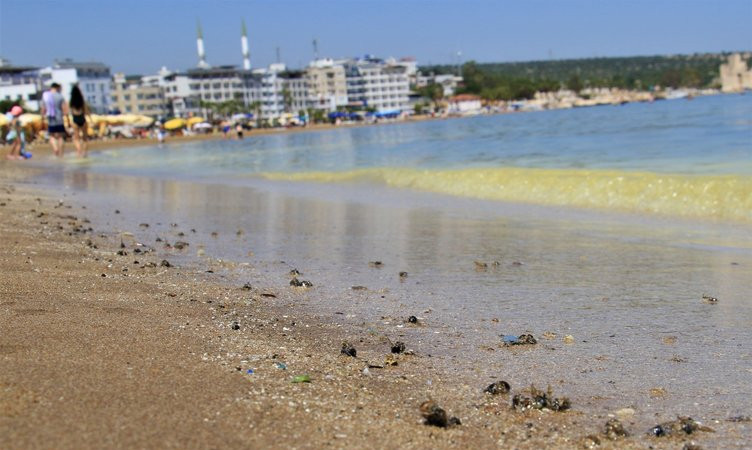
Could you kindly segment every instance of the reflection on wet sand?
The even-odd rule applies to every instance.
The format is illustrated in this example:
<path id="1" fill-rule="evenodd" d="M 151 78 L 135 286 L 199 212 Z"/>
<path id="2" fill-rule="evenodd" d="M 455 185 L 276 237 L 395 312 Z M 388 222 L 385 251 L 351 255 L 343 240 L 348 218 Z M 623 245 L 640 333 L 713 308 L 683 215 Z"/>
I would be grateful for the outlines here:
<path id="1" fill-rule="evenodd" d="M 193 241 L 213 257 L 253 263 L 281 283 L 290 269 L 275 266 L 280 260 L 301 270 L 315 285 L 310 306 L 326 314 L 340 311 L 357 317 L 354 327 L 394 327 L 383 322 L 418 314 L 437 328 L 435 339 L 413 343 L 417 350 L 446 361 L 446 368 L 460 379 L 512 378 L 541 386 L 564 379 L 567 393 L 582 405 L 606 412 L 626 406 L 640 409 L 642 417 L 679 413 L 706 420 L 745 412 L 752 400 L 749 383 L 752 354 L 748 343 L 752 338 L 752 306 L 747 295 L 752 289 L 752 257 L 749 229 L 679 223 L 632 223 L 590 216 L 588 220 L 539 216 L 512 206 L 482 202 L 471 208 L 460 200 L 444 199 L 440 209 L 420 194 L 371 192 L 364 186 L 351 186 L 345 194 L 308 196 L 303 186 L 297 193 L 269 182 L 265 188 L 195 183 L 71 172 L 61 181 L 106 213 L 101 219 L 145 238 L 171 235 L 170 223 L 197 230 Z M 499 335 L 530 333 L 540 339 L 535 349 L 502 349 Z M 703 293 L 720 299 L 715 306 L 702 301 Z M 161 222 L 147 230 L 136 230 L 140 222 Z M 353 285 L 369 287 L 365 293 L 351 291 Z M 474 260 L 488 263 L 484 270 L 477 270 Z M 659 398 L 651 395 L 651 388 L 666 393 Z M 368 265 L 375 260 L 384 262 L 380 269 Z M 399 271 L 408 271 L 410 278 L 400 279 Z M 410 329 L 398 329 L 409 340 Z M 121 215 L 106 215 L 117 207 Z M 571 334 L 573 342 L 562 339 Z"/>

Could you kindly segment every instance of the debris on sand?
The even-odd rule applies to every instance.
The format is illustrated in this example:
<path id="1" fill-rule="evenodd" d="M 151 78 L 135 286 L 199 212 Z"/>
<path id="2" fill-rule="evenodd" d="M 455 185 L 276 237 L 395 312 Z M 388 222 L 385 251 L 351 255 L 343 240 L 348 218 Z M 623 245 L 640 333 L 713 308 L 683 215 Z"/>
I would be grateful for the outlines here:
<path id="1" fill-rule="evenodd" d="M 605 425 L 604 433 L 608 439 L 612 440 L 616 440 L 622 437 L 628 436 L 628 433 L 622 424 L 618 419 L 614 418 L 607 421 Z"/>
<path id="2" fill-rule="evenodd" d="M 709 295 L 705 295 L 705 293 L 702 297 L 704 302 L 710 304 L 716 304 L 718 301 L 718 299 Z"/>
<path id="3" fill-rule="evenodd" d="M 189 243 L 182 241 L 178 241 L 173 244 L 173 247 L 178 250 L 182 250 L 190 245 Z"/>
<path id="4" fill-rule="evenodd" d="M 500 380 L 491 384 L 484 389 L 484 392 L 493 395 L 505 394 L 510 392 L 511 388 L 510 384 L 504 380 Z"/>
<path id="5" fill-rule="evenodd" d="M 461 425 L 460 419 L 456 417 L 448 417 L 445 410 L 437 405 L 438 404 L 432 400 L 424 401 L 420 406 L 420 410 L 425 424 L 442 428 L 445 428 L 449 426 Z"/>
<path id="6" fill-rule="evenodd" d="M 400 341 L 397 341 L 391 345 L 391 353 L 397 354 L 402 353 L 405 351 L 406 347 L 404 343 Z"/>
<path id="7" fill-rule="evenodd" d="M 345 341 L 342 344 L 341 350 L 341 354 L 353 357 L 356 357 L 357 352 L 355 348 L 352 345 Z"/>
<path id="8" fill-rule="evenodd" d="M 520 394 L 513 395 L 512 404 L 513 409 L 524 411 L 531 409 L 536 409 L 541 410 L 546 409 L 554 411 L 564 411 L 570 409 L 571 404 L 568 398 L 564 397 L 554 397 L 550 385 L 546 392 L 536 389 L 535 386 L 530 386 L 530 395 Z"/>
<path id="9" fill-rule="evenodd" d="M 160 264 L 160 266 L 165 267 L 170 267 L 172 266 L 170 262 L 166 260 L 162 260 Z"/>
<path id="10" fill-rule="evenodd" d="M 294 276 L 290 282 L 290 285 L 296 287 L 312 287 L 313 285 L 310 281 L 304 280 L 299 280 L 295 277 Z"/>
<path id="11" fill-rule="evenodd" d="M 373 261 L 369 262 L 369 264 L 370 267 L 379 268 L 383 267 L 383 263 L 380 261 Z"/>
<path id="12" fill-rule="evenodd" d="M 411 316 L 408 318 L 408 322 L 412 324 L 417 324 L 418 322 L 418 318 L 415 316 Z"/>
<path id="13" fill-rule="evenodd" d="M 406 279 L 408 276 L 408 272 L 404 271 L 400 271 L 399 274 L 400 279 Z"/>
<path id="14" fill-rule="evenodd" d="M 532 345 L 537 344 L 537 341 L 532 334 L 523 334 L 518 336 L 514 335 L 501 335 L 502 341 L 505 346 L 520 345 Z"/>
<path id="15" fill-rule="evenodd" d="M 245 283 L 242 287 L 241 289 L 244 290 L 248 290 L 246 291 L 252 290 L 252 286 L 251 283 Z"/>
<path id="16" fill-rule="evenodd" d="M 650 429 L 649 434 L 650 434 L 656 437 L 661 437 L 683 433 L 688 435 L 698 431 L 715 432 L 712 428 L 703 425 L 689 417 L 683 417 L 679 416 L 676 420 L 657 425 Z"/>

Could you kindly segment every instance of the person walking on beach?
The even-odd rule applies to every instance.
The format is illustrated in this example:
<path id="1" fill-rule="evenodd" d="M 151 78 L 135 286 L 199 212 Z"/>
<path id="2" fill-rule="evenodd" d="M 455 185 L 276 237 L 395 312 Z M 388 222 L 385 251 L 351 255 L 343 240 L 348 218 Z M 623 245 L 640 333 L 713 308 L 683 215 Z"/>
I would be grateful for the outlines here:
<path id="1" fill-rule="evenodd" d="M 44 92 L 42 98 L 41 111 L 42 119 L 47 121 L 49 138 L 55 156 L 62 157 L 64 149 L 64 137 L 66 134 L 65 122 L 69 113 L 68 105 L 61 93 L 61 86 L 57 83 L 52 83 L 50 89 Z"/>
<path id="2" fill-rule="evenodd" d="M 78 85 L 74 85 L 71 91 L 70 101 L 69 105 L 73 124 L 73 136 L 74 144 L 76 148 L 77 156 L 83 158 L 87 157 L 88 122 L 86 118 L 90 113 L 88 105 L 85 101 L 81 91 Z"/>

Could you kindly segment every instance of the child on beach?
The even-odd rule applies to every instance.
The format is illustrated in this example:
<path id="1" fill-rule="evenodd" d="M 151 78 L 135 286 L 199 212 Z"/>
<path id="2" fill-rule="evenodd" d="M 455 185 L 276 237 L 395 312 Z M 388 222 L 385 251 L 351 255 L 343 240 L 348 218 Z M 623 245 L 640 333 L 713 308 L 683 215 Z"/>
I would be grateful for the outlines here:
<path id="1" fill-rule="evenodd" d="M 11 144 L 11 147 L 6 159 L 13 160 L 22 160 L 31 157 L 31 154 L 25 151 L 25 135 L 20 123 L 20 116 L 24 110 L 20 106 L 16 105 L 7 113 L 10 124 L 10 130 L 6 137 L 6 141 Z"/>
<path id="2" fill-rule="evenodd" d="M 72 116 L 73 128 L 73 136 L 74 144 L 76 148 L 77 156 L 84 158 L 87 157 L 88 124 L 86 118 L 90 113 L 88 105 L 85 101 L 80 89 L 78 85 L 74 85 L 71 91 L 70 104 L 70 111 Z"/>

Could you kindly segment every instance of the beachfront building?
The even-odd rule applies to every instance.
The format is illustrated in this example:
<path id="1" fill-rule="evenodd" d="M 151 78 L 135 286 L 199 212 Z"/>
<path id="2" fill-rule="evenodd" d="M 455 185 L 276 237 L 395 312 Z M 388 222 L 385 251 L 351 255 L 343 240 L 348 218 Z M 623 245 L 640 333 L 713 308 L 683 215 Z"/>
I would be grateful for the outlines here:
<path id="1" fill-rule="evenodd" d="M 283 90 L 282 92 L 284 111 L 291 114 L 298 115 L 301 111 L 305 111 L 308 107 L 309 103 L 309 93 L 308 82 L 305 71 L 288 70 L 279 74 L 283 81 Z"/>
<path id="2" fill-rule="evenodd" d="M 351 105 L 356 104 L 383 113 L 405 111 L 409 109 L 409 81 L 406 67 L 401 65 L 387 63 L 380 59 L 368 56 L 362 59 L 349 60 L 344 63 L 346 77 L 348 101 Z"/>
<path id="3" fill-rule="evenodd" d="M 0 58 L 0 100 L 9 100 L 22 104 L 25 109 L 31 111 L 38 111 L 39 107 L 38 101 L 39 97 L 40 87 L 37 73 L 35 68 L 31 67 L 14 66 L 7 60 Z"/>
<path id="4" fill-rule="evenodd" d="M 139 114 L 157 118 L 166 116 L 168 111 L 166 105 L 164 90 L 157 77 L 126 76 L 121 73 L 115 73 L 111 87 L 112 108 L 124 113 Z"/>
<path id="5" fill-rule="evenodd" d="M 110 68 L 102 63 L 96 62 L 75 62 L 70 59 L 56 61 L 52 66 L 40 69 L 38 73 L 42 83 L 45 87 L 54 82 L 61 85 L 62 93 L 66 98 L 70 98 L 70 91 L 73 85 L 78 84 L 86 101 L 93 112 L 105 114 L 110 110 L 111 100 L 110 90 L 111 86 L 111 77 Z"/>
<path id="6" fill-rule="evenodd" d="M 740 92 L 745 90 L 752 89 L 752 71 L 748 64 L 749 54 L 744 57 L 739 53 L 729 55 L 727 62 L 720 66 L 720 79 L 723 92 Z"/>
<path id="7" fill-rule="evenodd" d="M 428 75 L 418 75 L 415 86 L 420 88 L 432 84 L 439 84 L 442 88 L 444 97 L 450 97 L 454 95 L 458 86 L 463 80 L 463 78 L 459 76 L 451 74 L 444 74 L 436 75 L 432 73 Z"/>
<path id="8" fill-rule="evenodd" d="M 462 94 L 449 98 L 448 103 L 447 112 L 451 114 L 465 115 L 470 114 L 475 114 L 481 112 L 482 106 L 481 99 L 479 96 L 468 94 Z"/>
<path id="9" fill-rule="evenodd" d="M 308 95 L 308 103 L 307 107 L 314 109 L 329 111 L 334 111 L 348 103 L 347 84 L 344 65 L 337 64 L 331 59 L 318 59 L 311 62 L 306 69 L 306 76 Z"/>

